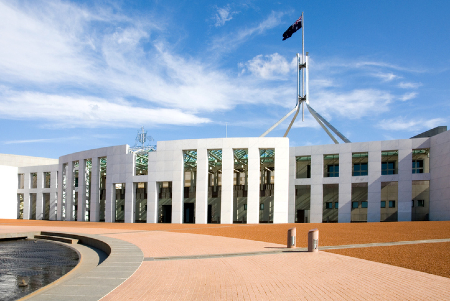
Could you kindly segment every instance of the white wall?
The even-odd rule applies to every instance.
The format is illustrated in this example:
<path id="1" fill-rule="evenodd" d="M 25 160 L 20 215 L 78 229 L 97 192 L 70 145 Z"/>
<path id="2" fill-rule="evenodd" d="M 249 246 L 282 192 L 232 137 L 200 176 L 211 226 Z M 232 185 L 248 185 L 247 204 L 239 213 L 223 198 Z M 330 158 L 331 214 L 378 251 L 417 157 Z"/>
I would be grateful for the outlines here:
<path id="1" fill-rule="evenodd" d="M 4 166 L 0 165 L 0 189 L 1 193 L 0 202 L 0 218 L 9 219 L 17 219 L 17 201 L 18 173 L 18 167 Z"/>

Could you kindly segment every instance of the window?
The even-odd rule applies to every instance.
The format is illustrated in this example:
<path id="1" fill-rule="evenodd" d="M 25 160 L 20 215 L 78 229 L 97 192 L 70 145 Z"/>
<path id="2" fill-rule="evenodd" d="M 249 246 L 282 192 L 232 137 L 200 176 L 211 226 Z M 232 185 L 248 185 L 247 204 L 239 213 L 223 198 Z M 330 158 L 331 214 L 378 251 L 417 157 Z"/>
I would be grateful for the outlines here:
<path id="1" fill-rule="evenodd" d="M 244 210 L 247 210 L 247 204 L 244 204 Z"/>
<path id="2" fill-rule="evenodd" d="M 382 175 L 387 175 L 396 174 L 395 166 L 395 162 L 382 162 L 382 172 L 381 170 Z"/>
<path id="3" fill-rule="evenodd" d="M 353 166 L 353 176 L 367 176 L 368 174 L 368 164 L 366 163 L 355 163 Z"/>
<path id="4" fill-rule="evenodd" d="M 352 208 L 355 209 L 359 207 L 359 202 L 355 201 L 353 201 L 352 204 Z"/>
<path id="5" fill-rule="evenodd" d="M 420 207 L 424 207 L 424 202 L 426 201 L 422 200 L 418 200 L 417 202 L 417 206 Z"/>
<path id="6" fill-rule="evenodd" d="M 412 207 L 414 207 L 414 200 L 412 200 Z"/>
<path id="7" fill-rule="evenodd" d="M 424 161 L 422 160 L 413 160 L 412 163 L 412 172 L 413 174 L 420 173 L 424 173 Z"/>
<path id="8" fill-rule="evenodd" d="M 339 165 L 327 165 L 327 177 L 339 177 Z"/>
<path id="9" fill-rule="evenodd" d="M 124 211 L 124 205 L 121 205 L 121 211 Z"/>
<path id="10" fill-rule="evenodd" d="M 389 200 L 389 208 L 395 208 L 395 203 L 396 201 L 395 200 L 391 200 L 390 202 Z"/>
<path id="11" fill-rule="evenodd" d="M 296 178 L 311 178 L 311 156 L 299 156 L 297 157 L 296 158 Z"/>
<path id="12" fill-rule="evenodd" d="M 361 204 L 361 208 L 368 208 L 368 202 L 366 201 L 362 201 Z"/>
<path id="13" fill-rule="evenodd" d="M 333 203 L 331 202 L 326 202 L 326 209 L 332 209 L 333 207 Z"/>
<path id="14" fill-rule="evenodd" d="M 264 203 L 261 203 L 260 206 L 260 210 L 264 210 Z"/>
<path id="15" fill-rule="evenodd" d="M 335 209 L 338 209 L 338 202 L 335 202 L 334 205 L 335 205 Z"/>
<path id="16" fill-rule="evenodd" d="M 381 201 L 381 208 L 386 208 L 386 201 Z"/>

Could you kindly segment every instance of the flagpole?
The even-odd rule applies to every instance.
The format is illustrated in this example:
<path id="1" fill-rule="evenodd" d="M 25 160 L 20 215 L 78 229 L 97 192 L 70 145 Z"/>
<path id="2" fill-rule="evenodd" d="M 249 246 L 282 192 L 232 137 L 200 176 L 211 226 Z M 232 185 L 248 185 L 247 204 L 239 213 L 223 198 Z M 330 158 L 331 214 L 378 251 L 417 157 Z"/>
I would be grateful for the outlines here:
<path id="1" fill-rule="evenodd" d="M 304 64 L 306 63 L 304 45 L 304 12 L 302 12 L 302 20 L 301 18 L 302 26 L 302 64 Z M 304 88 L 305 81 L 304 70 L 306 68 L 302 68 L 302 96 L 300 97 L 304 97 L 305 93 Z M 302 101 L 302 121 L 304 121 L 304 105 Z"/>

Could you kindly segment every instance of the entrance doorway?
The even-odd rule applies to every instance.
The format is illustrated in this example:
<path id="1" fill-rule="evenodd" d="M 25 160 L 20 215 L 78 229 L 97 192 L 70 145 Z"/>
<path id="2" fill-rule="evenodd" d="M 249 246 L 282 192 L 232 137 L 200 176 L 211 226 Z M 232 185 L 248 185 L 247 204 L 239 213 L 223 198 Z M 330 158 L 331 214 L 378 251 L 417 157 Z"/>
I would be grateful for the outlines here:
<path id="1" fill-rule="evenodd" d="M 162 211 L 161 222 L 164 223 L 171 223 L 172 211 L 172 205 L 162 205 Z"/>
<path id="2" fill-rule="evenodd" d="M 194 203 L 184 203 L 184 223 L 194 223 Z"/>

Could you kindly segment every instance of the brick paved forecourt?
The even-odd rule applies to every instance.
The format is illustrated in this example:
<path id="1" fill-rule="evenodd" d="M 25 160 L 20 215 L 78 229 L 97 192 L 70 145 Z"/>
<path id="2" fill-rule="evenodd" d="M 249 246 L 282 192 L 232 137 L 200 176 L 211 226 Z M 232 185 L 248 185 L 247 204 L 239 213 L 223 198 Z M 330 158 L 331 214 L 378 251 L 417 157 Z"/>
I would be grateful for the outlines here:
<path id="1" fill-rule="evenodd" d="M 90 235 L 106 240 L 110 239 L 131 243 L 142 251 L 141 264 L 135 273 L 110 292 L 105 292 L 98 286 L 96 298 L 106 300 L 320 300 L 449 300 L 450 290 L 450 278 L 444 277 L 370 261 L 321 251 L 316 254 L 305 252 L 305 248 L 287 249 L 285 245 L 227 237 L 162 231 L 151 231 L 111 228 L 89 228 L 42 226 L 35 227 L 0 225 L 0 234 L 39 231 L 68 232 Z M 428 239 L 430 240 L 379 243 L 339 246 L 328 246 L 323 249 L 364 248 L 381 247 L 391 245 L 413 245 L 417 243 L 430 245 L 442 243 L 449 239 Z M 110 274 L 106 272 L 90 283 L 108 283 Z M 76 283 L 71 289 L 82 292 L 86 283 Z M 127 250 L 123 249 L 123 254 L 125 262 Z"/>

